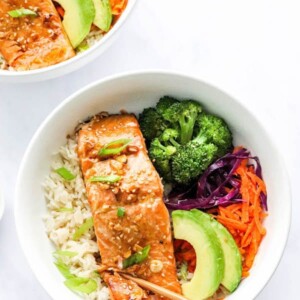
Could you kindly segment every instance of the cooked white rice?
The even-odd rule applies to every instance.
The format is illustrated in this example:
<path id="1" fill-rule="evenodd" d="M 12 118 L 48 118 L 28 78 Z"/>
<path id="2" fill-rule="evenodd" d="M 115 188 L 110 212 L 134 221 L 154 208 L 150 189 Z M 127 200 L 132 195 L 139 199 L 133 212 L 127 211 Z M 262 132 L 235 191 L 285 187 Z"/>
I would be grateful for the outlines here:
<path id="1" fill-rule="evenodd" d="M 78 227 L 83 224 L 86 219 L 91 217 L 91 213 L 87 199 L 86 193 L 78 158 L 76 151 L 77 146 L 74 139 L 68 139 L 67 144 L 60 149 L 58 154 L 54 156 L 50 174 L 46 179 L 44 185 L 46 199 L 47 203 L 48 213 L 45 217 L 45 225 L 48 236 L 53 243 L 56 249 L 78 252 L 78 255 L 71 257 L 61 257 L 64 263 L 68 265 L 72 274 L 81 277 L 92 278 L 97 281 L 98 286 L 97 290 L 89 295 L 83 295 L 85 299 L 96 300 L 105 300 L 109 299 L 108 289 L 103 284 L 100 278 L 94 275 L 98 267 L 94 255 L 99 253 L 95 238 L 95 234 L 93 229 L 86 233 L 77 241 L 73 241 L 73 234 Z M 63 166 L 68 169 L 73 174 L 77 176 L 73 181 L 66 181 L 54 171 Z M 72 209 L 72 211 L 63 212 L 59 210 L 67 208 Z"/>

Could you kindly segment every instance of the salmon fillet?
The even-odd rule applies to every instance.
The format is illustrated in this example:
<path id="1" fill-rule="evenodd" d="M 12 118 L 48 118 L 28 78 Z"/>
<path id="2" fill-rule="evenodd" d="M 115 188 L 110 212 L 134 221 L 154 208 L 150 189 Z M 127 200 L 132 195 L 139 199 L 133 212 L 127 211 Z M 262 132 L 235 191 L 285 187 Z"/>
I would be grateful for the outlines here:
<path id="1" fill-rule="evenodd" d="M 95 231 L 102 261 L 102 265 L 114 269 L 121 269 L 123 260 L 146 246 L 151 245 L 148 259 L 125 270 L 127 272 L 181 294 L 181 288 L 177 278 L 169 214 L 163 202 L 163 187 L 160 178 L 148 156 L 144 140 L 137 121 L 133 115 L 125 114 L 116 115 L 94 120 L 83 126 L 78 135 L 78 153 L 85 181 L 89 203 L 93 214 Z M 157 299 L 157 297 L 145 292 L 134 283 L 124 279 L 117 274 L 107 273 L 103 277 L 110 289 L 112 299 L 120 300 L 139 299 Z M 123 154 L 102 158 L 98 154 L 99 150 L 109 143 L 120 139 L 131 139 L 130 143 Z M 111 174 L 120 176 L 121 180 L 113 184 L 101 183 L 92 183 L 89 179 L 94 176 L 106 176 Z M 118 207 L 125 207 L 125 215 L 121 217 L 116 216 Z M 134 288 L 136 297 L 132 298 L 131 292 Z"/>
<path id="2" fill-rule="evenodd" d="M 0 9 L 0 51 L 9 66 L 19 71 L 26 70 L 36 69 L 53 65 L 73 57 L 75 53 L 63 28 L 60 18 L 52 1 L 50 0 L 1 0 Z M 24 8 L 36 11 L 37 16 L 30 16 L 15 18 L 9 16 L 8 12 L 14 10 Z"/>

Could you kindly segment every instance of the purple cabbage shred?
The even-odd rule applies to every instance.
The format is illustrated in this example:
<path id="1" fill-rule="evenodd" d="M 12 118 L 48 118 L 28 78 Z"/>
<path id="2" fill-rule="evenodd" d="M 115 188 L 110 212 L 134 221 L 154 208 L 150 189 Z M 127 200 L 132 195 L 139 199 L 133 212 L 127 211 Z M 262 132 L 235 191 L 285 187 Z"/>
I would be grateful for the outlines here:
<path id="1" fill-rule="evenodd" d="M 234 173 L 244 159 L 252 160 L 254 169 L 257 176 L 262 179 L 262 170 L 258 157 L 252 157 L 249 150 L 242 148 L 233 153 L 229 153 L 215 161 L 202 175 L 197 182 L 184 190 L 173 189 L 165 199 L 165 203 L 169 210 L 175 210 L 177 209 L 188 210 L 196 208 L 206 210 L 218 206 L 225 206 L 243 201 L 240 192 L 240 182 Z M 261 192 L 260 199 L 263 209 L 267 210 L 267 195 Z"/>

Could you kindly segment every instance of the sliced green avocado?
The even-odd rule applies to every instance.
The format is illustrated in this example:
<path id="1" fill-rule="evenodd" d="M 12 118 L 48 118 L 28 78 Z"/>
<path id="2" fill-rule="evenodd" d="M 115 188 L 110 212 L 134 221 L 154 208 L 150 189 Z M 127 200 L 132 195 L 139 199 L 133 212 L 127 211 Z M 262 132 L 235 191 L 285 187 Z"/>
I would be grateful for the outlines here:
<path id="1" fill-rule="evenodd" d="M 83 41 L 90 32 L 91 26 L 95 17 L 95 10 L 93 0 L 54 0 L 57 2 L 64 8 L 65 12 L 64 18 L 62 23 L 72 45 L 74 49 Z"/>
<path id="2" fill-rule="evenodd" d="M 242 271 L 242 264 L 241 255 L 239 250 L 232 236 L 224 226 L 222 225 L 209 215 L 202 212 L 196 209 L 191 210 L 196 217 L 207 218 L 211 226 L 215 232 L 220 242 L 224 255 L 225 268 L 224 269 L 224 276 L 221 283 L 229 292 L 233 292 L 237 287 L 241 281 Z"/>
<path id="3" fill-rule="evenodd" d="M 110 2 L 109 0 L 93 0 L 96 13 L 93 22 L 97 27 L 106 32 L 108 32 L 110 28 L 112 21 L 112 14 Z"/>
<path id="4" fill-rule="evenodd" d="M 222 249 L 218 238 L 215 232 L 212 228 L 209 220 L 205 217 L 196 215 L 190 211 L 177 210 L 172 212 L 172 216 L 174 229 L 174 235 L 176 239 L 182 239 L 187 241 L 194 247 L 196 254 L 196 268 L 193 277 L 191 281 L 182 285 L 182 289 L 184 296 L 191 300 L 200 300 L 205 299 L 211 296 L 215 293 L 219 286 L 224 274 L 224 258 Z"/>

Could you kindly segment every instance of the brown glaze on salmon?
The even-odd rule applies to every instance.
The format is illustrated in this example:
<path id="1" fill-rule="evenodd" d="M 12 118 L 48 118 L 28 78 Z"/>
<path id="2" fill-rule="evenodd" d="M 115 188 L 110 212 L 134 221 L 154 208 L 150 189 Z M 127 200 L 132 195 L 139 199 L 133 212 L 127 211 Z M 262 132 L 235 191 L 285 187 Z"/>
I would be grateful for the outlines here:
<path id="1" fill-rule="evenodd" d="M 153 166 L 147 154 L 146 146 L 137 121 L 133 115 L 123 114 L 94 120 L 83 126 L 78 135 L 78 154 L 80 159 L 82 171 L 84 175 L 89 203 L 93 214 L 95 231 L 102 261 L 102 265 L 116 269 L 121 269 L 123 260 L 148 245 L 152 246 L 148 259 L 142 263 L 135 265 L 125 270 L 132 274 L 178 293 L 181 293 L 181 288 L 177 279 L 169 214 L 163 202 L 163 189 L 160 177 Z M 130 289 L 126 280 L 115 274 L 105 273 L 104 280 L 110 288 L 112 299 L 120 300 L 141 299 L 154 299 L 159 297 L 145 294 L 143 290 L 131 282 L 138 296 L 134 298 L 125 295 Z M 131 139 L 131 143 L 127 146 L 126 153 L 112 157 L 100 158 L 97 153 L 104 145 L 119 139 Z M 121 181 L 112 184 L 102 183 L 93 183 L 88 180 L 93 176 L 106 176 L 111 174 L 121 176 Z M 125 207 L 125 217 L 117 217 L 117 207 Z M 118 282 L 123 282 L 122 288 L 117 288 Z"/>
<path id="2" fill-rule="evenodd" d="M 52 1 L 50 0 L 1 0 L 0 7 L 0 52 L 8 64 L 10 66 L 16 70 L 28 70 L 41 68 L 59 63 L 73 57 L 75 53 L 64 30 L 59 16 Z M 9 16 L 8 12 L 21 8 L 25 8 L 36 12 L 38 16 L 30 16 L 15 18 Z"/>

